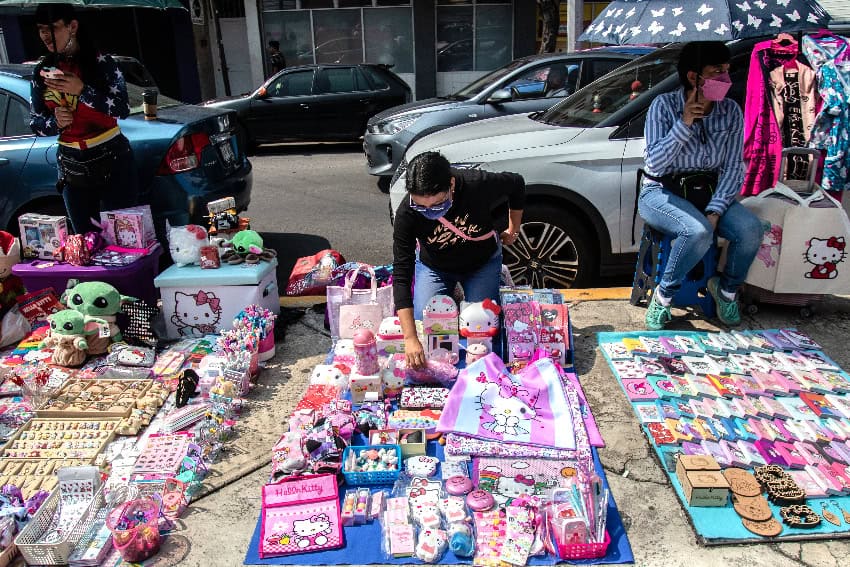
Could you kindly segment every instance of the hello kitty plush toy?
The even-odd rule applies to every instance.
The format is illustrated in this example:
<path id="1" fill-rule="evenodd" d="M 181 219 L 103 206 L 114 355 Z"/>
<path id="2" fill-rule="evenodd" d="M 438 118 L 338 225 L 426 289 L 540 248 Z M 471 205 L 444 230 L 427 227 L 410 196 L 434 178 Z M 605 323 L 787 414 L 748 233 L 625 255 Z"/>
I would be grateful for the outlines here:
<path id="1" fill-rule="evenodd" d="M 168 226 L 168 230 L 169 250 L 174 263 L 178 266 L 196 265 L 200 264 L 201 252 L 201 247 L 209 245 L 209 241 L 206 229 L 198 225 L 188 225 L 175 227 Z"/>
<path id="2" fill-rule="evenodd" d="M 483 344 L 492 352 L 492 339 L 499 334 L 499 316 L 502 310 L 492 299 L 486 299 L 482 302 L 470 303 L 462 302 L 459 318 L 459 334 L 467 339 L 467 345 L 478 343 Z"/>
<path id="3" fill-rule="evenodd" d="M 309 383 L 319 385 L 331 385 L 336 387 L 341 393 L 348 389 L 349 372 L 344 372 L 349 369 L 341 365 L 327 365 L 321 364 L 314 367 Z"/>

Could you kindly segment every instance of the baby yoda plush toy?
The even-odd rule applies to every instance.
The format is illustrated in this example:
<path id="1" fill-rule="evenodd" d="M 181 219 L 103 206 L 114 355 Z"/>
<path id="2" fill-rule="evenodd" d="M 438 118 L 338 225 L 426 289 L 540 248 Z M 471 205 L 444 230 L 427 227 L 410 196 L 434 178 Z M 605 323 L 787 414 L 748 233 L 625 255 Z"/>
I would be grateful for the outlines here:
<path id="1" fill-rule="evenodd" d="M 69 280 L 67 289 L 62 295 L 61 300 L 68 308 L 83 314 L 86 325 L 92 322 L 99 322 L 109 327 L 109 336 L 94 336 L 88 340 L 88 354 L 101 354 L 106 353 L 111 342 L 120 342 L 122 338 L 121 332 L 116 323 L 116 315 L 121 309 L 122 303 L 136 300 L 135 298 L 121 295 L 112 285 L 102 282 L 85 282 L 79 283 L 75 280 Z"/>
<path id="2" fill-rule="evenodd" d="M 243 262 L 251 264 L 255 264 L 262 260 L 271 261 L 277 254 L 275 250 L 264 247 L 264 242 L 260 234 L 252 230 L 243 230 L 236 233 L 232 239 L 228 243 L 229 248 L 222 256 L 222 261 L 231 264 L 239 264 Z"/>
<path id="3" fill-rule="evenodd" d="M 92 318 L 87 322 L 83 314 L 71 309 L 66 309 L 53 314 L 48 317 L 50 325 L 49 333 L 43 343 L 44 347 L 53 349 L 52 360 L 53 364 L 68 367 L 80 366 L 85 360 L 89 346 L 84 336 L 98 333 L 97 324 L 107 325 L 106 321 Z"/>

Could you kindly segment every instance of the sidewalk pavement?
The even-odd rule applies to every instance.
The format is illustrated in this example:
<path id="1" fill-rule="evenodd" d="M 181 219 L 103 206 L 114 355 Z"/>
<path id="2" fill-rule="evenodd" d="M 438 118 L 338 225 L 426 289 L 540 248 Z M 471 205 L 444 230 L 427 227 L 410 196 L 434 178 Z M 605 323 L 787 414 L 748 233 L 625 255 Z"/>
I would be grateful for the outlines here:
<path id="1" fill-rule="evenodd" d="M 604 299 L 618 294 L 602 290 L 582 293 L 570 308 L 576 344 L 575 365 L 607 446 L 599 454 L 627 530 L 638 566 L 691 567 L 728 565 L 757 567 L 830 566 L 845 564 L 850 553 L 850 539 L 821 542 L 701 547 L 664 473 L 659 466 L 622 391 L 597 348 L 596 332 L 643 330 L 644 309 L 631 306 L 626 300 Z M 286 341 L 278 346 L 278 356 L 260 378 L 260 384 L 251 395 L 250 409 L 238 423 L 239 437 L 232 443 L 229 458 L 215 467 L 217 471 L 208 483 L 211 493 L 193 503 L 157 565 L 234 567 L 241 565 L 260 511 L 260 488 L 267 478 L 271 447 L 284 429 L 283 421 L 301 396 L 312 366 L 320 362 L 330 346 L 330 340 L 321 334 L 323 317 L 309 311 L 303 320 L 290 327 Z M 756 316 L 745 316 L 742 328 L 774 328 L 794 326 L 810 334 L 844 369 L 850 369 L 850 349 L 846 348 L 850 331 L 850 297 L 829 297 L 819 305 L 813 318 L 802 319 L 797 308 L 764 306 Z M 721 330 L 716 321 L 702 321 L 697 315 L 674 309 L 675 320 L 670 328 L 680 330 Z"/>

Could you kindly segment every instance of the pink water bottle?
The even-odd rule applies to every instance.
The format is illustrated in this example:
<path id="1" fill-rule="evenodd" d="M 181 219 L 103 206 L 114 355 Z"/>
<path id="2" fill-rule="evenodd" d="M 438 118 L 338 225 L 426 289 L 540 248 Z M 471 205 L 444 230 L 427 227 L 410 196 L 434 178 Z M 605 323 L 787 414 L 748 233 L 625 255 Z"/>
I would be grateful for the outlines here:
<path id="1" fill-rule="evenodd" d="M 379 373 L 379 368 L 376 339 L 373 333 L 367 329 L 359 329 L 353 334 L 354 353 L 355 361 L 354 359 L 353 373 L 365 376 L 375 375 Z"/>

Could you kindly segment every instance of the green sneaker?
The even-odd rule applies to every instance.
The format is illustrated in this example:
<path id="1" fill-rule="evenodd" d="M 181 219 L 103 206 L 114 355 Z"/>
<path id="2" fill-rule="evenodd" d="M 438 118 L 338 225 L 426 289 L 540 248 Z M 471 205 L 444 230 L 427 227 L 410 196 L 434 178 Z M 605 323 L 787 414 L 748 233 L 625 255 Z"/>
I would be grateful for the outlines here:
<path id="1" fill-rule="evenodd" d="M 665 306 L 657 301 L 658 293 L 654 291 L 645 316 L 645 323 L 648 330 L 655 331 L 662 330 L 666 324 L 672 320 L 672 318 L 670 306 Z"/>
<path id="2" fill-rule="evenodd" d="M 709 279 L 707 283 L 707 287 L 714 300 L 717 311 L 717 317 L 725 324 L 729 326 L 738 326 L 741 322 L 741 318 L 737 300 L 728 301 L 722 293 L 720 287 L 720 278 L 716 276 Z"/>

